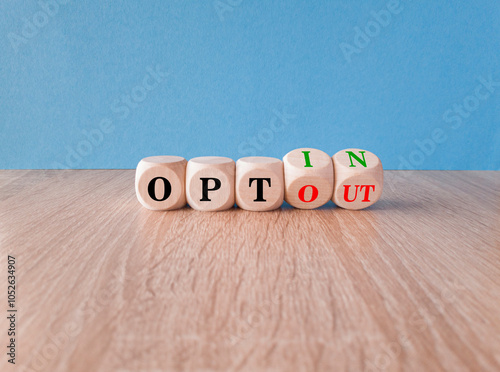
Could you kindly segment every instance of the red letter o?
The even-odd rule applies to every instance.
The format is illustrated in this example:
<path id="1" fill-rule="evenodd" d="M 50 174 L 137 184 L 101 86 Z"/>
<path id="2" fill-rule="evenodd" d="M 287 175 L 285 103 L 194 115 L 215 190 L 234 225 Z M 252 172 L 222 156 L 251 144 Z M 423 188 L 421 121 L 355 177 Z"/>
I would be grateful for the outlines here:
<path id="1" fill-rule="evenodd" d="M 314 201 L 318 196 L 319 193 L 317 188 L 315 186 L 311 185 L 304 185 L 299 191 L 298 196 L 301 201 L 306 203 Z M 311 199 L 306 201 L 305 198 L 305 191 L 307 187 L 311 187 L 312 189 L 312 194 Z"/>

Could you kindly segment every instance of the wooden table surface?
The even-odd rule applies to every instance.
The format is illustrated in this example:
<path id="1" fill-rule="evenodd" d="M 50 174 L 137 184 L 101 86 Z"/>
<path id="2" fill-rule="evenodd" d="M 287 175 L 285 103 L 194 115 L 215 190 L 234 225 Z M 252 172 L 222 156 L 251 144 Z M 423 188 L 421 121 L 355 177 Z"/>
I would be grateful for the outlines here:
<path id="1" fill-rule="evenodd" d="M 222 212 L 199 212 L 186 208 L 171 212 L 153 212 L 142 208 L 134 196 L 134 170 L 16 171 L 0 170 L 1 309 L 1 371 L 125 371 L 500 371 L 500 172 L 439 171 L 385 172 L 385 189 L 381 201 L 365 211 L 347 211 L 328 205 L 317 210 L 297 210 L 287 206 L 272 212 L 250 212 L 238 209 Z M 17 366 L 6 362 L 7 255 L 16 256 L 17 301 L 18 311 Z"/>

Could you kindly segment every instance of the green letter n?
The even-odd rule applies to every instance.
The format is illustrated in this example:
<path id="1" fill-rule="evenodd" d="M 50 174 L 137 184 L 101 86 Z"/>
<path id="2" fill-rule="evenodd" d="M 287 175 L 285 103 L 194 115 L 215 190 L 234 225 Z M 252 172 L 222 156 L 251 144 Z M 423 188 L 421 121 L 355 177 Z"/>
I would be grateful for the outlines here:
<path id="1" fill-rule="evenodd" d="M 365 158 L 364 153 L 367 151 L 359 151 L 362 157 L 362 159 L 356 155 L 351 151 L 346 151 L 346 152 L 349 156 L 350 161 L 351 165 L 348 167 L 355 167 L 355 165 L 353 163 L 353 158 L 365 167 L 367 167 Z"/>

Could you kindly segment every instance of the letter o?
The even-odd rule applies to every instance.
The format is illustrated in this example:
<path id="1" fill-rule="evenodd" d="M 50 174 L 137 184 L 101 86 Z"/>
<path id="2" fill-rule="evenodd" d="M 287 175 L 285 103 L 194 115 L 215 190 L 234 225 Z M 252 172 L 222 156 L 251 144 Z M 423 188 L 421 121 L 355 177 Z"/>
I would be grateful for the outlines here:
<path id="1" fill-rule="evenodd" d="M 379 354 L 375 359 L 375 365 L 380 369 L 386 369 L 390 364 L 390 360 L 388 356 L 384 353 L 385 354 Z"/>
<path id="2" fill-rule="evenodd" d="M 39 28 L 41 28 L 45 26 L 48 23 L 49 19 L 48 15 L 45 12 L 41 11 L 37 11 L 33 16 L 33 24 Z M 38 21 L 42 20 L 41 21 L 41 22 Z"/>
<path id="3" fill-rule="evenodd" d="M 377 36 L 380 32 L 380 26 L 377 22 L 373 21 L 369 21 L 366 26 L 365 29 L 366 34 L 371 37 L 373 37 Z M 371 32 L 373 29 L 372 27 L 376 28 L 375 29 L 373 33 Z"/>
<path id="4" fill-rule="evenodd" d="M 267 144 L 271 142 L 274 138 L 274 134 L 271 130 L 267 128 L 263 128 L 258 134 L 259 139 L 260 139 L 263 144 Z"/>
<path id="5" fill-rule="evenodd" d="M 107 289 L 99 292 L 96 299 L 99 306 L 103 306 L 110 302 L 111 295 L 110 291 L 111 290 Z"/>
<path id="6" fill-rule="evenodd" d="M 410 153 L 409 158 L 413 165 L 419 165 L 423 163 L 425 159 L 425 158 L 424 154 L 421 151 L 415 150 Z M 415 159 L 416 156 L 419 159 Z"/>
<path id="7" fill-rule="evenodd" d="M 254 311 L 248 315 L 247 322 L 250 326 L 255 328 L 256 327 L 262 322 L 263 318 L 263 316 L 260 311 L 254 310 L 256 311 Z"/>
<path id="8" fill-rule="evenodd" d="M 52 343 L 48 343 L 43 349 L 43 356 L 49 360 L 50 360 L 54 359 L 57 355 L 58 351 L 58 349 L 56 345 Z"/>
<path id="9" fill-rule="evenodd" d="M 474 111 L 478 108 L 479 104 L 479 99 L 474 96 L 468 95 L 470 96 L 465 97 L 464 101 L 464 105 L 465 109 L 470 112 Z M 472 103 L 473 105 L 470 104 Z"/>
<path id="10" fill-rule="evenodd" d="M 131 95 L 135 102 L 142 102 L 146 99 L 147 95 L 147 92 L 145 88 L 141 86 L 136 86 L 136 87 L 132 89 Z"/>
<path id="11" fill-rule="evenodd" d="M 148 187 L 148 193 L 151 198 L 156 201 L 163 201 L 167 199 L 170 196 L 171 192 L 171 184 L 166 178 L 162 177 L 155 177 L 149 182 Z M 158 199 L 156 196 L 155 189 L 155 185 L 157 180 L 162 180 L 164 184 L 164 195 L 162 199 Z"/>
<path id="12" fill-rule="evenodd" d="M 92 145 L 89 141 L 83 140 L 78 143 L 77 148 L 78 153 L 82 156 L 86 156 L 90 154 L 92 151 Z M 84 148 L 82 147 L 83 145 L 84 147 Z M 85 147 L 86 149 L 86 150 L 84 149 Z"/>
<path id="13" fill-rule="evenodd" d="M 319 193 L 317 188 L 315 186 L 311 185 L 305 185 L 299 190 L 298 195 L 300 201 L 308 203 L 314 201 L 318 196 Z M 313 188 L 312 189 L 312 194 L 310 200 L 305 200 L 305 190 L 309 187 Z"/>

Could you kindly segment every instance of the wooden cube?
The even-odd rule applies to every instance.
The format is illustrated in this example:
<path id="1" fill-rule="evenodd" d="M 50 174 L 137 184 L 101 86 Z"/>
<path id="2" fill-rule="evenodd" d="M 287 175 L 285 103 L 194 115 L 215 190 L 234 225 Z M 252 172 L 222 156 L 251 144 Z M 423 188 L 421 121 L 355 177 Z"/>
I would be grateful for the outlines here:
<path id="1" fill-rule="evenodd" d="M 135 182 L 136 195 L 140 203 L 145 207 L 151 210 L 169 210 L 181 208 L 186 205 L 185 180 L 186 166 L 187 162 L 184 158 L 177 156 L 155 156 L 142 159 L 138 164 L 136 169 Z"/>
<path id="2" fill-rule="evenodd" d="M 211 156 L 209 157 L 197 157 L 188 161 L 186 173 L 186 194 L 189 205 L 194 209 L 202 211 L 219 211 L 232 208 L 235 202 L 235 163 L 231 158 Z"/>
<path id="3" fill-rule="evenodd" d="M 279 159 L 268 157 L 246 157 L 238 160 L 236 164 L 236 203 L 240 208 L 252 211 L 268 211 L 276 209 L 282 205 L 284 197 L 284 185 L 283 162 Z"/>
<path id="4" fill-rule="evenodd" d="M 285 189 L 285 201 L 296 208 L 305 209 L 311 209 L 319 207 L 328 202 L 332 196 L 334 180 L 333 179 L 333 164 L 330 156 L 324 152 L 316 149 L 308 148 L 303 148 L 290 151 L 283 159 L 284 167 Z"/>
<path id="5" fill-rule="evenodd" d="M 335 182 L 332 200 L 337 206 L 347 209 L 355 210 L 362 209 L 374 204 L 381 197 L 383 186 L 383 170 L 381 161 L 376 155 L 366 150 L 354 149 L 346 149 L 338 152 L 332 157 L 334 166 Z"/>

